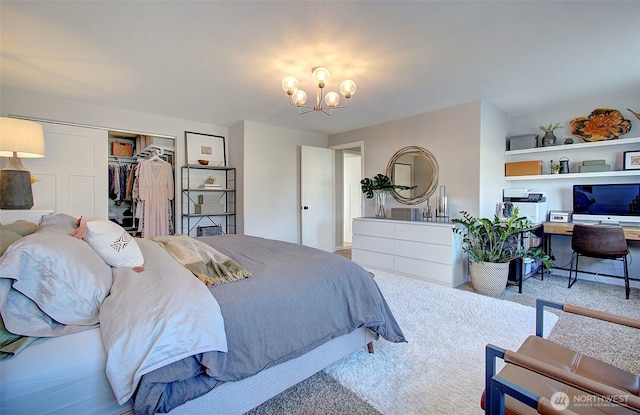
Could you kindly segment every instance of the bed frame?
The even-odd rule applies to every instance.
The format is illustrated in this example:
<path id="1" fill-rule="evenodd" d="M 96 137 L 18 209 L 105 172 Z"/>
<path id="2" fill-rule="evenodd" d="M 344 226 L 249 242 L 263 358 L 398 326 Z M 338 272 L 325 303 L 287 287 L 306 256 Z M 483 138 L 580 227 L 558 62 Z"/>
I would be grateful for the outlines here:
<path id="1" fill-rule="evenodd" d="M 265 370 L 255 375 L 237 382 L 227 382 L 196 399 L 187 402 L 171 411 L 170 415 L 197 414 L 207 414 L 211 413 L 229 415 L 241 415 L 265 402 L 292 386 L 302 381 L 335 362 L 349 355 L 360 348 L 365 347 L 372 351 L 372 341 L 376 341 L 374 335 L 369 329 L 359 328 L 351 333 L 332 340 L 301 356 Z"/>
<path id="2" fill-rule="evenodd" d="M 110 415 L 133 414 L 133 404 L 131 400 L 118 406 L 104 371 L 106 357 L 98 328 L 56 338 L 34 344 L 14 358 L 0 362 L 0 413 L 41 413 L 46 412 L 60 414 L 78 413 L 98 415 Z M 257 406 L 353 352 L 368 345 L 375 340 L 376 335 L 368 329 L 360 328 L 351 333 L 334 339 L 299 357 L 265 370 L 241 381 L 224 383 L 202 396 L 175 408 L 170 414 L 212 414 L 221 415 L 242 414 Z M 49 367 L 53 357 L 55 364 L 44 376 L 33 377 L 41 367 Z"/>

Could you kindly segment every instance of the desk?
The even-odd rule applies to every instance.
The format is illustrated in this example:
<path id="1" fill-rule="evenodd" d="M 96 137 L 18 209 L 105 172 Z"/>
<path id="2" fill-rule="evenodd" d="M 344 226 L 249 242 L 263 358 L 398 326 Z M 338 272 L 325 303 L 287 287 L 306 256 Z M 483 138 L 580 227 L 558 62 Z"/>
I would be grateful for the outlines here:
<path id="1" fill-rule="evenodd" d="M 543 224 L 543 230 L 545 234 L 554 235 L 560 235 L 571 236 L 573 231 L 573 223 L 545 222 Z M 640 241 L 640 227 L 623 227 L 624 234 L 626 239 L 629 240 Z"/>
<path id="2" fill-rule="evenodd" d="M 542 224 L 543 228 L 543 239 L 544 249 L 547 254 L 553 258 L 551 254 L 551 240 L 550 236 L 555 235 L 567 236 L 572 237 L 574 223 L 546 222 Z M 629 241 L 640 241 L 640 227 L 623 227 L 625 238 Z M 595 274 L 617 278 L 624 278 L 618 275 L 614 275 L 580 270 L 581 273 Z M 554 264 L 554 268 L 568 271 L 568 268 L 556 267 Z M 637 280 L 639 279 L 629 277 L 629 280 Z"/>

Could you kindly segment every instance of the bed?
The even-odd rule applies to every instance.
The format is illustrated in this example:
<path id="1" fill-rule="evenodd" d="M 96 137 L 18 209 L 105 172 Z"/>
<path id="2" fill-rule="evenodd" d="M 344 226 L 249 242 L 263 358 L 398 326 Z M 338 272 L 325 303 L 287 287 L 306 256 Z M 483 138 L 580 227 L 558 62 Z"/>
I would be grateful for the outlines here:
<path id="1" fill-rule="evenodd" d="M 66 216 L 55 215 L 34 232 L 16 241 L 0 259 L 0 311 L 9 331 L 15 333 L 16 321 L 23 327 L 33 325 L 20 334 L 39 339 L 12 357 L 0 361 L 0 413 L 23 413 L 192 413 L 241 414 L 381 336 L 391 342 L 405 342 L 404 336 L 371 275 L 351 261 L 337 255 L 291 243 L 241 235 L 208 236 L 197 239 L 250 272 L 250 277 L 207 287 L 156 242 L 144 239 L 134 240 L 144 260 L 143 271 L 136 272 L 134 267 L 111 267 L 89 255 L 86 241 L 72 241 L 72 253 L 82 245 L 83 258 L 66 258 L 64 245 L 72 238 L 67 235 L 71 224 Z M 55 257 L 67 267 L 78 267 L 85 262 L 103 277 L 104 264 L 109 272 L 108 291 L 100 301 L 95 322 L 89 310 L 74 321 L 68 319 L 69 304 L 38 307 L 40 312 L 50 309 L 53 314 L 62 313 L 66 321 L 25 322 L 25 316 L 12 316 L 14 288 L 24 289 L 25 283 L 14 275 L 25 271 L 25 265 L 14 265 L 30 255 L 40 257 L 39 270 L 45 258 Z M 99 247 L 90 246 L 92 253 L 100 252 Z M 99 299 L 94 288 L 89 297 Z"/>

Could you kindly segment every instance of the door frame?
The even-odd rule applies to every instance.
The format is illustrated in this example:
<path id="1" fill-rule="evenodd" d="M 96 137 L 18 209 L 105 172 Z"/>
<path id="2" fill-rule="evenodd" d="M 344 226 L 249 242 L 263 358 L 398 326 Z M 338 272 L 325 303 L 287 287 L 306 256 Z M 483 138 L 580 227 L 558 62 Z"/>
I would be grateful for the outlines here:
<path id="1" fill-rule="evenodd" d="M 340 181 L 336 180 L 335 193 L 335 201 L 341 201 L 341 203 L 336 203 L 335 212 L 335 219 L 334 223 L 335 229 L 336 247 L 340 248 L 344 248 L 344 241 L 343 234 L 344 224 L 342 218 L 345 207 L 344 198 L 342 197 L 344 190 L 344 180 Z M 361 163 L 361 177 L 364 177 L 364 171 L 365 149 L 364 140 L 360 140 L 351 142 L 329 146 L 329 148 L 335 151 L 340 150 L 359 148 L 362 162 Z M 343 163 L 335 163 L 335 171 L 334 176 L 343 178 L 342 172 L 337 170 L 342 168 Z M 360 215 L 364 216 L 364 205 L 362 202 L 360 211 Z"/>

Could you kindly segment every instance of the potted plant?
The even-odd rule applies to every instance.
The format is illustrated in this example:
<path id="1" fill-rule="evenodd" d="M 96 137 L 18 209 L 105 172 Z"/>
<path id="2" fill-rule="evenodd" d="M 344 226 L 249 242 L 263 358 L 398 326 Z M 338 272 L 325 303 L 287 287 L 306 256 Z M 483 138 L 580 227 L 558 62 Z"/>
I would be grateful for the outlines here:
<path id="1" fill-rule="evenodd" d="M 394 185 L 389 177 L 380 173 L 372 178 L 365 178 L 360 181 L 362 191 L 366 196 L 368 198 L 375 198 L 375 218 L 386 218 L 385 202 L 387 192 L 393 189 L 406 190 L 417 187 L 415 186 Z"/>
<path id="2" fill-rule="evenodd" d="M 545 134 L 542 139 L 542 146 L 553 146 L 556 141 L 556 137 L 553 130 L 564 128 L 559 121 L 555 123 L 551 123 L 547 126 L 540 125 L 539 128 L 546 133 Z"/>
<path id="3" fill-rule="evenodd" d="M 469 256 L 469 271 L 471 282 L 475 290 L 484 295 L 497 296 L 503 291 L 507 284 L 510 262 L 514 260 L 525 256 L 543 260 L 544 265 L 551 268 L 551 261 L 544 251 L 533 248 L 525 248 L 521 246 L 517 237 L 531 229 L 533 225 L 529 219 L 518 216 L 518 209 L 516 206 L 512 216 L 505 218 L 500 218 L 495 214 L 493 219 L 476 217 L 461 210 L 462 218 L 451 220 L 455 225 L 452 231 L 462 237 L 462 248 Z"/>

